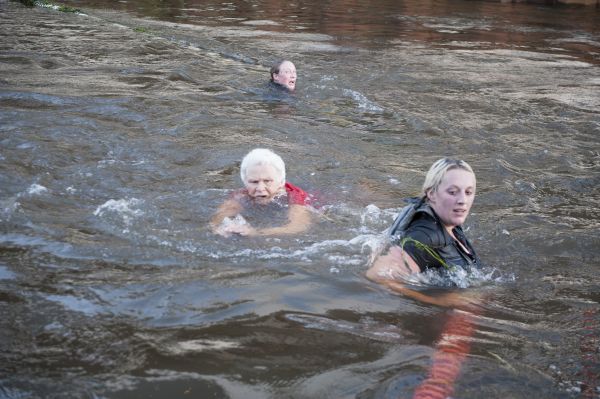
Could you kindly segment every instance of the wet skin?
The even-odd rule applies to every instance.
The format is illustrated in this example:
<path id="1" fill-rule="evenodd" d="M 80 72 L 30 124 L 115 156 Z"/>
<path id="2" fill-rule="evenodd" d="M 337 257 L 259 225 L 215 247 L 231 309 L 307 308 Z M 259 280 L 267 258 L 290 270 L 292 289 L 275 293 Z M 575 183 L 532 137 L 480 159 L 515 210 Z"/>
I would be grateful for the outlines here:
<path id="1" fill-rule="evenodd" d="M 245 186 L 248 192 L 248 195 L 260 204 L 266 204 L 273 200 L 274 197 L 282 192 L 284 186 L 284 182 L 280 180 L 277 170 L 271 165 L 255 165 L 248 168 L 246 176 Z"/>
<path id="2" fill-rule="evenodd" d="M 429 204 L 440 218 L 447 231 L 453 236 L 452 229 L 464 223 L 469 213 L 475 197 L 475 187 L 476 183 L 474 174 L 464 169 L 453 169 L 446 172 L 439 187 L 435 190 L 428 193 Z"/>
<path id="3" fill-rule="evenodd" d="M 281 64 L 279 69 L 279 73 L 273 74 L 273 81 L 278 84 L 282 85 L 291 91 L 295 90 L 295 88 L 297 77 L 297 73 L 294 64 L 288 61 L 286 61 Z"/>

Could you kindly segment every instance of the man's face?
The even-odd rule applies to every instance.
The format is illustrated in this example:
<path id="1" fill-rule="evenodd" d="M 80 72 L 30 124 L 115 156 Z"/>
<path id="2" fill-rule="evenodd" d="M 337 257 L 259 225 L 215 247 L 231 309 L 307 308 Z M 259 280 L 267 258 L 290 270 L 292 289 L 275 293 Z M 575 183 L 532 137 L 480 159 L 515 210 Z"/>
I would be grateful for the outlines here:
<path id="1" fill-rule="evenodd" d="M 281 64 L 279 69 L 279 73 L 273 74 L 273 81 L 287 88 L 292 92 L 295 88 L 297 76 L 296 69 L 293 63 L 286 61 Z"/>

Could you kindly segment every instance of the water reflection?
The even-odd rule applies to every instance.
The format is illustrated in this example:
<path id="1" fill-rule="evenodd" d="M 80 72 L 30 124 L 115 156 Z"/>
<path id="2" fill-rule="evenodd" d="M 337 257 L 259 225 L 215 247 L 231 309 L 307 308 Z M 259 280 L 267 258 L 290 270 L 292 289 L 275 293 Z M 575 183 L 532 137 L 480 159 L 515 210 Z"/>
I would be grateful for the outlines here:
<path id="1" fill-rule="evenodd" d="M 93 0 L 77 1 L 77 6 L 103 7 L 133 12 L 139 15 L 177 23 L 223 26 L 253 26 L 263 31 L 285 35 L 291 32 L 316 33 L 328 35 L 340 46 L 363 46 L 369 48 L 385 48 L 399 41 L 419 41 L 441 45 L 459 43 L 475 43 L 478 47 L 501 48 L 526 48 L 535 50 L 540 47 L 548 47 L 548 43 L 559 44 L 552 51 L 564 52 L 586 61 L 598 63 L 597 51 L 599 44 L 598 38 L 597 7 L 585 7 L 574 5 L 550 5 L 543 1 L 526 4 L 505 4 L 493 1 L 464 1 L 451 3 L 434 1 L 380 1 L 375 8 L 370 2 L 342 0 L 323 2 L 240 1 L 229 2 L 181 1 L 158 2 L 154 1 L 125 1 L 118 3 Z"/>

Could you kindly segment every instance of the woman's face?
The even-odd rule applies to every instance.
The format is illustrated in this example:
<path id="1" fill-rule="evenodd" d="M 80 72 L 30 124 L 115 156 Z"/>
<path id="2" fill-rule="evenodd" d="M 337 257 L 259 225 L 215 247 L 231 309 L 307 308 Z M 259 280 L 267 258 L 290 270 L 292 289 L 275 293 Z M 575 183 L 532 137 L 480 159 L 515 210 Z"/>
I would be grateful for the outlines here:
<path id="1" fill-rule="evenodd" d="M 254 165 L 247 168 L 246 175 L 246 179 L 245 186 L 249 195 L 259 203 L 264 204 L 269 203 L 280 191 L 283 187 L 284 183 L 280 181 L 280 177 L 276 169 L 270 164 L 264 165 Z"/>
<path id="2" fill-rule="evenodd" d="M 286 61 L 280 65 L 279 69 L 279 73 L 273 74 L 273 81 L 287 88 L 292 92 L 295 88 L 297 76 L 296 69 L 293 63 Z"/>
<path id="3" fill-rule="evenodd" d="M 428 194 L 429 203 L 446 227 L 452 228 L 463 224 L 467 217 L 474 200 L 476 183 L 474 174 L 464 169 L 450 169 L 445 174 L 440 185 L 435 192 L 431 191 Z"/>

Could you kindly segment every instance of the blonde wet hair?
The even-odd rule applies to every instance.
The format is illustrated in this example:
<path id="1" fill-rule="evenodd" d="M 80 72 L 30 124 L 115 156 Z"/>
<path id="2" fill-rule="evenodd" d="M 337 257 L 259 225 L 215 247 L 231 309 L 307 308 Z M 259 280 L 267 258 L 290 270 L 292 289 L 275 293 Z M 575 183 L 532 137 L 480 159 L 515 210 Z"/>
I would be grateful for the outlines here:
<path id="1" fill-rule="evenodd" d="M 242 160 L 240 168 L 240 174 L 242 182 L 246 185 L 247 173 L 248 168 L 260 165 L 271 165 L 276 170 L 279 179 L 279 183 L 284 184 L 285 182 L 285 164 L 282 158 L 269 149 L 261 148 L 257 148 L 250 151 Z"/>
<path id="2" fill-rule="evenodd" d="M 425 198 L 429 192 L 436 192 L 442 181 L 445 175 L 449 170 L 460 169 L 470 172 L 475 176 L 473 170 L 469 164 L 462 160 L 447 158 L 443 158 L 434 162 L 427 173 L 422 189 L 421 195 Z"/>

